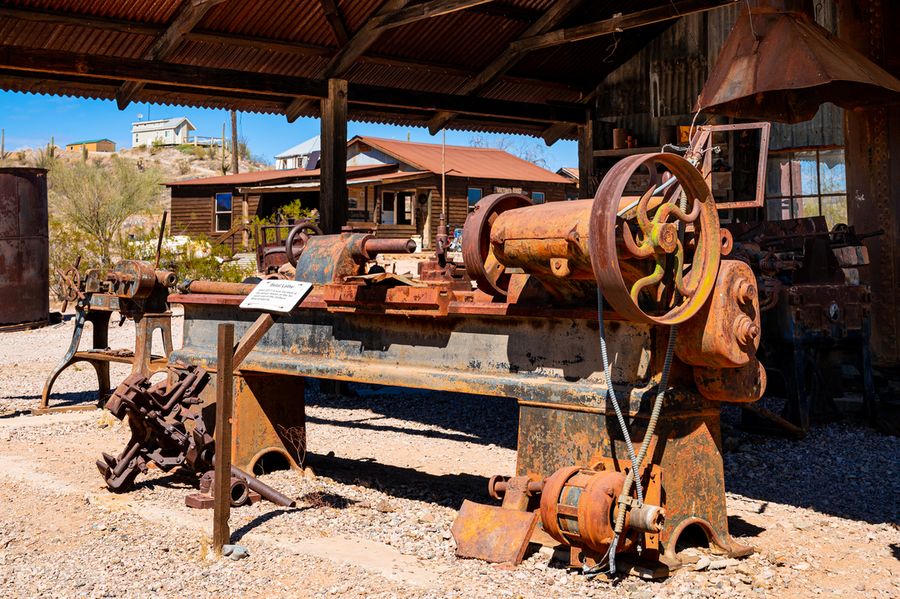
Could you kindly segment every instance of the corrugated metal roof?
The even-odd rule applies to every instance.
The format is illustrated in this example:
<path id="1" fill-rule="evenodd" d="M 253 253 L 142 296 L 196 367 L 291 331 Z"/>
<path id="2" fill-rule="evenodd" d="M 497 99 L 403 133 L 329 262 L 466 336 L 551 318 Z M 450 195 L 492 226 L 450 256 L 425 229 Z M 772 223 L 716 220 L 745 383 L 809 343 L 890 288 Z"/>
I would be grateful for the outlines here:
<path id="1" fill-rule="evenodd" d="M 426 171 L 440 174 L 445 166 L 447 175 L 470 178 L 505 179 L 554 183 L 570 183 L 565 178 L 500 149 L 447 145 L 444 153 L 441 144 L 432 144 L 402 141 L 365 136 L 356 136 L 349 143 L 359 142 L 373 147 L 405 163 Z"/>
<path id="2" fill-rule="evenodd" d="M 555 0 L 506 0 L 418 21 L 384 31 L 343 76 L 351 83 L 450 95 L 507 49 Z M 209 10 L 184 39 L 164 59 L 165 63 L 320 80 L 331 57 L 337 52 L 337 42 L 318 0 L 227 0 Z M 69 56 L 76 54 L 141 60 L 184 3 L 180 0 L 8 0 L 0 10 L 27 9 L 32 14 L 0 18 L 0 46 L 46 50 Z M 537 51 L 525 55 L 510 70 L 482 92 L 487 98 L 541 105 L 579 102 L 615 67 L 621 52 L 610 58 L 609 47 L 647 43 L 647 30 L 635 31 Z M 133 100 L 210 107 L 226 107 L 255 112 L 284 112 L 293 97 L 244 91 L 230 94 L 188 88 L 203 83 L 184 78 L 145 85 Z M 0 65 L 0 88 L 37 93 L 51 93 L 111 99 L 124 79 L 100 79 L 75 69 L 51 72 L 46 69 Z M 547 123 L 481 115 L 458 117 L 451 125 L 456 128 L 538 134 Z M 421 125 L 434 115 L 429 109 L 399 111 L 351 104 L 351 118 L 360 121 Z M 338 7 L 352 37 L 380 8 L 384 0 L 341 0 Z M 564 24 L 570 26 L 606 18 L 622 10 L 621 2 L 584 0 Z M 665 4 L 670 0 L 640 0 L 629 3 L 629 11 Z M 305 107 L 304 116 L 318 116 L 315 101 Z"/>
<path id="3" fill-rule="evenodd" d="M 321 173 L 320 169 L 283 169 L 281 170 L 266 170 L 211 177 L 189 179 L 181 181 L 174 181 L 163 183 L 167 187 L 182 186 L 225 185 L 234 186 L 257 183 L 264 183 L 281 180 L 287 181 L 300 178 L 318 178 Z M 362 165 L 360 166 L 347 166 L 347 173 L 359 173 L 384 169 L 384 165 Z"/>

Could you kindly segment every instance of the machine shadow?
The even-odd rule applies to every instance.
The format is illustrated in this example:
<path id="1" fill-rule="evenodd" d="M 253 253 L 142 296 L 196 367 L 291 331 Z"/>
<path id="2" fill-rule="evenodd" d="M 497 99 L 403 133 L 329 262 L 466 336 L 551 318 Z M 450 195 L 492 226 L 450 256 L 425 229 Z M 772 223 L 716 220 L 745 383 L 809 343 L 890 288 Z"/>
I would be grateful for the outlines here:
<path id="1" fill-rule="evenodd" d="M 307 422 L 378 431 L 391 431 L 420 436 L 517 449 L 518 409 L 516 401 L 510 398 L 452 393 L 416 389 L 356 384 L 349 386 L 356 396 L 321 394 L 317 382 L 308 380 L 306 405 L 341 410 L 370 410 L 382 417 L 415 422 L 444 429 L 440 431 L 419 429 L 395 424 L 377 424 L 370 422 L 342 421 L 307 415 Z"/>
<path id="2" fill-rule="evenodd" d="M 49 404 L 54 407 L 70 406 L 88 403 L 98 403 L 98 391 L 94 390 L 92 391 L 66 392 L 54 392 L 49 397 Z M 5 399 L 20 400 L 32 400 L 36 402 L 40 402 L 41 394 L 29 394 L 25 395 L 10 396 Z"/>
<path id="3" fill-rule="evenodd" d="M 882 477 L 877 474 L 894 470 L 897 463 L 887 457 L 889 452 L 866 451 L 865 443 L 897 442 L 891 437 L 867 439 L 872 430 L 856 435 L 857 427 L 841 424 L 812 427 L 807 437 L 796 442 L 784 438 L 742 434 L 739 449 L 724 454 L 725 483 L 727 491 L 757 500 L 803 507 L 828 515 L 876 524 L 900 522 L 900 483 L 891 477 Z M 821 490 L 833 488 L 838 480 L 840 493 L 811 492 L 812 488 Z"/>
<path id="4" fill-rule="evenodd" d="M 343 484 L 363 486 L 376 489 L 394 497 L 428 502 L 457 510 L 465 498 L 477 501 L 489 501 L 487 493 L 487 478 L 466 473 L 439 475 L 430 474 L 414 469 L 372 462 L 362 462 L 358 460 L 319 454 L 307 454 L 306 463 L 311 466 L 320 474 Z"/>

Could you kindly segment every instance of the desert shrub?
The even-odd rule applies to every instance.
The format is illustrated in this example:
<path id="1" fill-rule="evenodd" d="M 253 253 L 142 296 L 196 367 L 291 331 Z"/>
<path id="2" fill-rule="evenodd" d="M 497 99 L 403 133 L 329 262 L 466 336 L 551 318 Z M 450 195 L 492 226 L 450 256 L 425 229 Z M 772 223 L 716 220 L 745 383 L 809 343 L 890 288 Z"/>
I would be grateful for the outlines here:
<path id="1" fill-rule="evenodd" d="M 132 162 L 114 156 L 107 164 L 77 162 L 70 164 L 55 162 L 50 170 L 49 181 L 50 213 L 65 223 L 68 228 L 84 235 L 95 246 L 101 267 L 108 268 L 112 261 L 112 247 L 126 219 L 140 212 L 153 212 L 161 198 L 161 174 L 155 169 L 141 170 Z M 60 237 L 59 242 L 63 243 L 64 239 Z"/>
<path id="2" fill-rule="evenodd" d="M 231 258 L 229 249 L 221 245 L 213 245 L 206 236 L 194 239 L 183 236 L 165 238 L 161 251 L 160 268 L 174 271 L 180 280 L 189 279 L 205 279 L 232 282 L 240 282 L 255 270 L 251 267 L 244 267 Z M 134 227 L 121 237 L 118 252 L 122 258 L 155 261 L 158 238 L 158 228 L 150 227 Z"/>
<path id="3" fill-rule="evenodd" d="M 185 159 L 180 159 L 176 162 L 179 173 L 182 175 L 187 175 L 191 170 L 191 165 L 189 160 Z"/>
<path id="4" fill-rule="evenodd" d="M 275 213 L 268 217 L 262 218 L 255 216 L 250 220 L 250 230 L 255 231 L 257 226 L 286 223 L 303 219 L 309 219 L 318 220 L 318 215 L 316 211 L 312 209 L 303 207 L 302 203 L 300 199 L 296 199 L 291 202 L 279 208 Z M 267 231 L 265 243 L 273 243 L 275 240 L 275 231 Z"/>

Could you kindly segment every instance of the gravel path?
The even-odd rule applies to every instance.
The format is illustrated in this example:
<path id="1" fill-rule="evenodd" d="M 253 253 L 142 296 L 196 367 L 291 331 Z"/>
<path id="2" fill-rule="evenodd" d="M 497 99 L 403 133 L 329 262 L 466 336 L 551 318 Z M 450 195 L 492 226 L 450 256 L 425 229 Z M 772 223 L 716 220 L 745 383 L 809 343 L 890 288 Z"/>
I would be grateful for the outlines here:
<path id="1" fill-rule="evenodd" d="M 192 481 L 178 475 L 151 471 L 130 494 L 108 494 L 93 463 L 101 451 L 118 452 L 128 437 L 127 429 L 107 415 L 95 412 L 33 417 L 13 414 L 35 406 L 46 374 L 63 354 L 71 333 L 71 322 L 58 327 L 3 335 L 0 350 L 0 413 L 12 414 L 0 420 L 0 587 L 11 597 L 125 596 L 446 597 L 721 597 L 900 596 L 900 488 L 897 469 L 900 441 L 851 423 L 815 428 L 803 442 L 792 442 L 729 431 L 725 463 L 731 531 L 738 540 L 758 550 L 746 560 L 722 560 L 697 549 L 700 571 L 684 570 L 662 582 L 591 580 L 561 567 L 548 550 L 534 551 L 518 569 L 455 558 L 449 529 L 462 498 L 490 503 L 484 492 L 486 475 L 512 472 L 515 464 L 516 408 L 510 400 L 357 386 L 358 397 L 336 399 L 308 391 L 308 471 L 274 472 L 262 478 L 299 502 L 295 509 L 282 509 L 266 502 L 232 511 L 233 540 L 249 548 L 250 557 L 239 562 L 210 556 L 211 513 L 192 511 L 183 505 Z M 58 402 L 89 402 L 96 380 L 89 366 L 60 377 Z M 112 346 L 130 347 L 132 326 L 113 329 Z M 175 319 L 178 343 L 181 318 Z"/>

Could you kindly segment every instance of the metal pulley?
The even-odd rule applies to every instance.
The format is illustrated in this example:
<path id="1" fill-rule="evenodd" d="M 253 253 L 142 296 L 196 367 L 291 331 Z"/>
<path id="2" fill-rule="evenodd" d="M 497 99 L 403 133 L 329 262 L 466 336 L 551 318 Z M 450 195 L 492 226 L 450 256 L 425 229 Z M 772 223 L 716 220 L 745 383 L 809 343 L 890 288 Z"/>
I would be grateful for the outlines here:
<path id="1" fill-rule="evenodd" d="M 711 294 L 725 240 L 721 237 L 714 200 L 700 172 L 687 160 L 675 154 L 659 153 L 630 156 L 615 165 L 601 182 L 594 199 L 531 205 L 530 199 L 518 194 L 494 194 L 481 200 L 467 220 L 463 236 L 463 254 L 467 269 L 481 290 L 500 299 L 508 295 L 512 273 L 519 272 L 535 277 L 552 296 L 574 304 L 591 298 L 598 284 L 615 311 L 628 320 L 666 325 L 683 323 L 696 313 Z M 638 181 L 645 190 L 641 195 L 627 195 L 626 188 Z"/>

